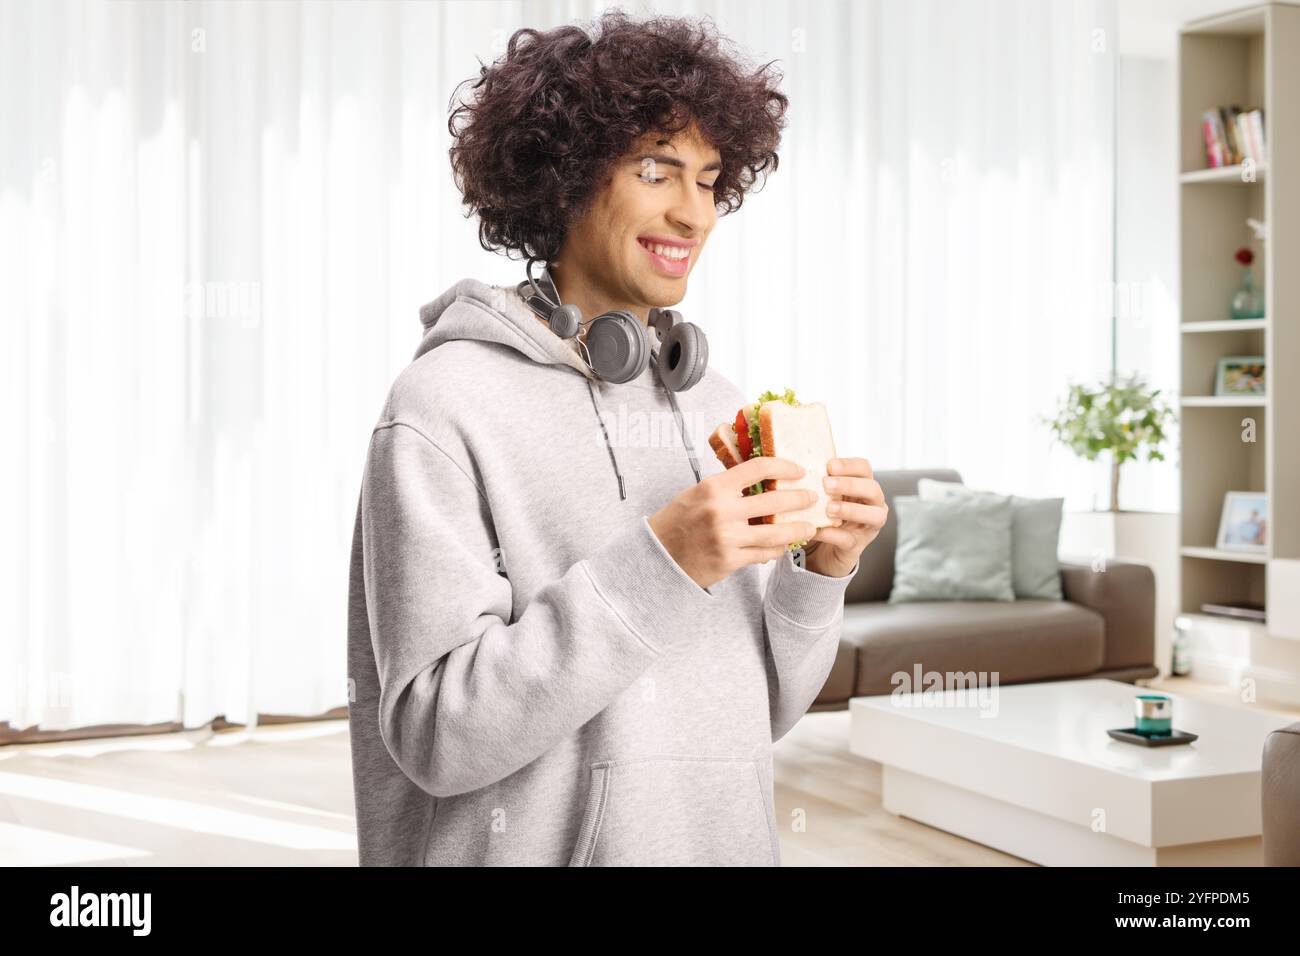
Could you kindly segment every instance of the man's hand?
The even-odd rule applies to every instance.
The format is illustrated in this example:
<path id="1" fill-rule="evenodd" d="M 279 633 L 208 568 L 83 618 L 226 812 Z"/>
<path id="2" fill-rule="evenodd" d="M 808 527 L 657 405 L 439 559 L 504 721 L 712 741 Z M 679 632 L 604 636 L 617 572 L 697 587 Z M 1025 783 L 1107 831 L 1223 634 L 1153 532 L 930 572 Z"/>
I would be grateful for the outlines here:
<path id="1" fill-rule="evenodd" d="M 874 479 L 872 469 L 868 461 L 862 458 L 839 458 L 828 461 L 824 488 L 830 494 L 843 496 L 843 500 L 830 502 L 827 507 L 829 517 L 840 517 L 844 520 L 840 526 L 819 528 L 805 549 L 804 569 L 827 576 L 842 577 L 850 572 L 864 550 L 876 537 L 887 519 L 888 509 L 881 486 Z"/>
<path id="2" fill-rule="evenodd" d="M 814 527 L 807 521 L 789 521 L 770 524 L 750 524 L 750 518 L 804 509 L 817 499 L 809 489 L 789 489 L 744 496 L 744 489 L 765 479 L 796 479 L 805 475 L 803 467 L 789 460 L 759 455 L 689 487 L 648 519 L 650 527 L 677 564 L 702 588 L 707 588 L 746 564 L 762 563 L 784 555 L 793 542 L 812 539 Z"/>

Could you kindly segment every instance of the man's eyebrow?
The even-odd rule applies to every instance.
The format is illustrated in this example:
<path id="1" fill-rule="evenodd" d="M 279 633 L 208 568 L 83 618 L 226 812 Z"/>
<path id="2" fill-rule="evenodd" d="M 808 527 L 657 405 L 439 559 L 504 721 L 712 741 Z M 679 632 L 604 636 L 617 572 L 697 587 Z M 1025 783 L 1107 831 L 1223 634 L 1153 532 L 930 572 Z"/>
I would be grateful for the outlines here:
<path id="1" fill-rule="evenodd" d="M 672 156 L 661 154 L 647 154 L 637 160 L 638 164 L 643 164 L 647 158 L 657 163 L 680 168 L 685 168 L 686 164 L 681 160 Z M 721 161 L 715 161 L 704 166 L 701 171 L 704 172 L 721 169 Z"/>

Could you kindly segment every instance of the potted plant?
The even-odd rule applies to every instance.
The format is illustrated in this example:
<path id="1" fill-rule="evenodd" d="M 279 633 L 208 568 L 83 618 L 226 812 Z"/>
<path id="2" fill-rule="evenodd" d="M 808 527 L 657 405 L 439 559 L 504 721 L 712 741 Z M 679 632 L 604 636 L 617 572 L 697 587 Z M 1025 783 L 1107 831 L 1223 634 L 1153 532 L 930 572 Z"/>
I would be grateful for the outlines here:
<path id="1" fill-rule="evenodd" d="M 1148 460 L 1165 460 L 1161 448 L 1166 439 L 1165 427 L 1174 419 L 1173 409 L 1160 397 L 1160 389 L 1149 389 L 1136 374 L 1119 381 L 1112 379 L 1095 387 L 1072 383 L 1054 418 L 1044 418 L 1058 440 L 1084 459 L 1094 461 L 1103 453 L 1110 453 L 1110 512 L 1119 512 L 1120 470 L 1125 461 L 1136 460 L 1144 450 Z"/>
<path id="2" fill-rule="evenodd" d="M 1059 543 L 1061 556 L 1071 555 L 1090 564 L 1094 571 L 1105 571 L 1107 559 L 1123 559 L 1150 566 L 1156 578 L 1157 659 L 1163 671 L 1168 670 L 1169 646 L 1177 610 L 1176 600 L 1179 565 L 1179 514 L 1175 511 L 1135 511 L 1119 509 L 1121 465 L 1144 454 L 1147 460 L 1165 460 L 1162 450 L 1168 425 L 1175 419 L 1173 409 L 1161 398 L 1160 390 L 1147 388 L 1135 375 L 1119 382 L 1113 379 L 1095 386 L 1071 385 L 1054 418 L 1042 419 L 1049 423 L 1057 439 L 1085 460 L 1094 461 L 1108 452 L 1110 460 L 1110 509 L 1063 513 Z"/>

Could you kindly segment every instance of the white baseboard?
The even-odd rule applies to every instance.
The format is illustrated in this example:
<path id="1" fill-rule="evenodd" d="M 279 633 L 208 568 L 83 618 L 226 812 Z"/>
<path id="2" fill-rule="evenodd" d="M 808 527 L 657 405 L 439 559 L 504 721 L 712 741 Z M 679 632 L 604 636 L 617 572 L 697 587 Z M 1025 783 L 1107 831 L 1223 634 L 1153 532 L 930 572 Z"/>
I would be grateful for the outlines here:
<path id="1" fill-rule="evenodd" d="M 1190 678 L 1202 683 L 1240 690 L 1244 681 L 1252 681 L 1257 702 L 1300 708 L 1300 676 L 1286 671 L 1252 664 L 1246 659 L 1212 656 L 1194 656 Z"/>
<path id="2" fill-rule="evenodd" d="M 1300 676 L 1286 671 L 1254 665 L 1247 665 L 1241 670 L 1239 679 L 1249 679 L 1254 681 L 1257 699 L 1261 701 L 1272 701 L 1289 705 L 1300 706 Z"/>
<path id="3" fill-rule="evenodd" d="M 1193 655 L 1190 676 L 1199 681 L 1237 688 L 1245 672 L 1250 666 L 1249 658 L 1238 658 L 1203 655 Z"/>

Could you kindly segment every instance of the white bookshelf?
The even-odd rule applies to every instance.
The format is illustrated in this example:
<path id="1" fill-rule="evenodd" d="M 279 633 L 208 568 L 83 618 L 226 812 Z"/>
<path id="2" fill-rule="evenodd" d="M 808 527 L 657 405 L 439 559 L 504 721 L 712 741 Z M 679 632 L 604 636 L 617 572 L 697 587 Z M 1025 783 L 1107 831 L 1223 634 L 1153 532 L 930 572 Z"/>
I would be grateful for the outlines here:
<path id="1" fill-rule="evenodd" d="M 1241 320 L 1205 321 L 1182 323 L 1182 332 L 1203 333 L 1237 331 L 1262 331 L 1266 326 L 1267 319 L 1245 319 Z"/>
<path id="2" fill-rule="evenodd" d="M 1181 411 L 1180 613 L 1199 618 L 1202 602 L 1254 601 L 1265 605 L 1268 619 L 1261 631 L 1269 638 L 1300 639 L 1300 95 L 1300 6 L 1263 4 L 1187 24 L 1180 32 L 1178 52 Z M 1200 115 L 1206 110 L 1229 105 L 1263 108 L 1267 158 L 1252 170 L 1237 166 L 1207 170 Z M 1214 546 L 1226 491 L 1260 491 L 1269 494 L 1266 554 L 1221 551 Z M 1217 359 L 1231 355 L 1265 356 L 1266 395 L 1224 398 L 1213 395 Z M 1264 291 L 1266 319 L 1239 321 L 1229 319 L 1230 301 L 1242 273 L 1232 254 L 1243 245 L 1255 251 L 1254 278 Z M 1260 243 L 1246 225 L 1247 217 L 1267 223 L 1268 239 Z M 1244 442 L 1241 435 L 1253 419 L 1256 441 Z"/>
<path id="3" fill-rule="evenodd" d="M 1247 169 L 1242 165 L 1238 164 L 1224 167 L 1210 168 L 1184 172 L 1180 176 L 1180 182 L 1187 183 L 1214 182 L 1218 183 L 1238 181 L 1249 182 Z M 1249 173 L 1257 179 L 1262 179 L 1267 171 L 1267 164 L 1259 163 L 1250 169 Z"/>
<path id="4" fill-rule="evenodd" d="M 1190 396 L 1181 398 L 1180 403 L 1183 407 L 1222 408 L 1247 408 L 1254 407 L 1265 408 L 1268 400 L 1263 396 Z"/>
<path id="5" fill-rule="evenodd" d="M 1183 546 L 1180 550 L 1180 554 L 1184 557 L 1212 560 L 1265 564 L 1268 556 L 1262 554 L 1224 550 L 1214 547 Z"/>

